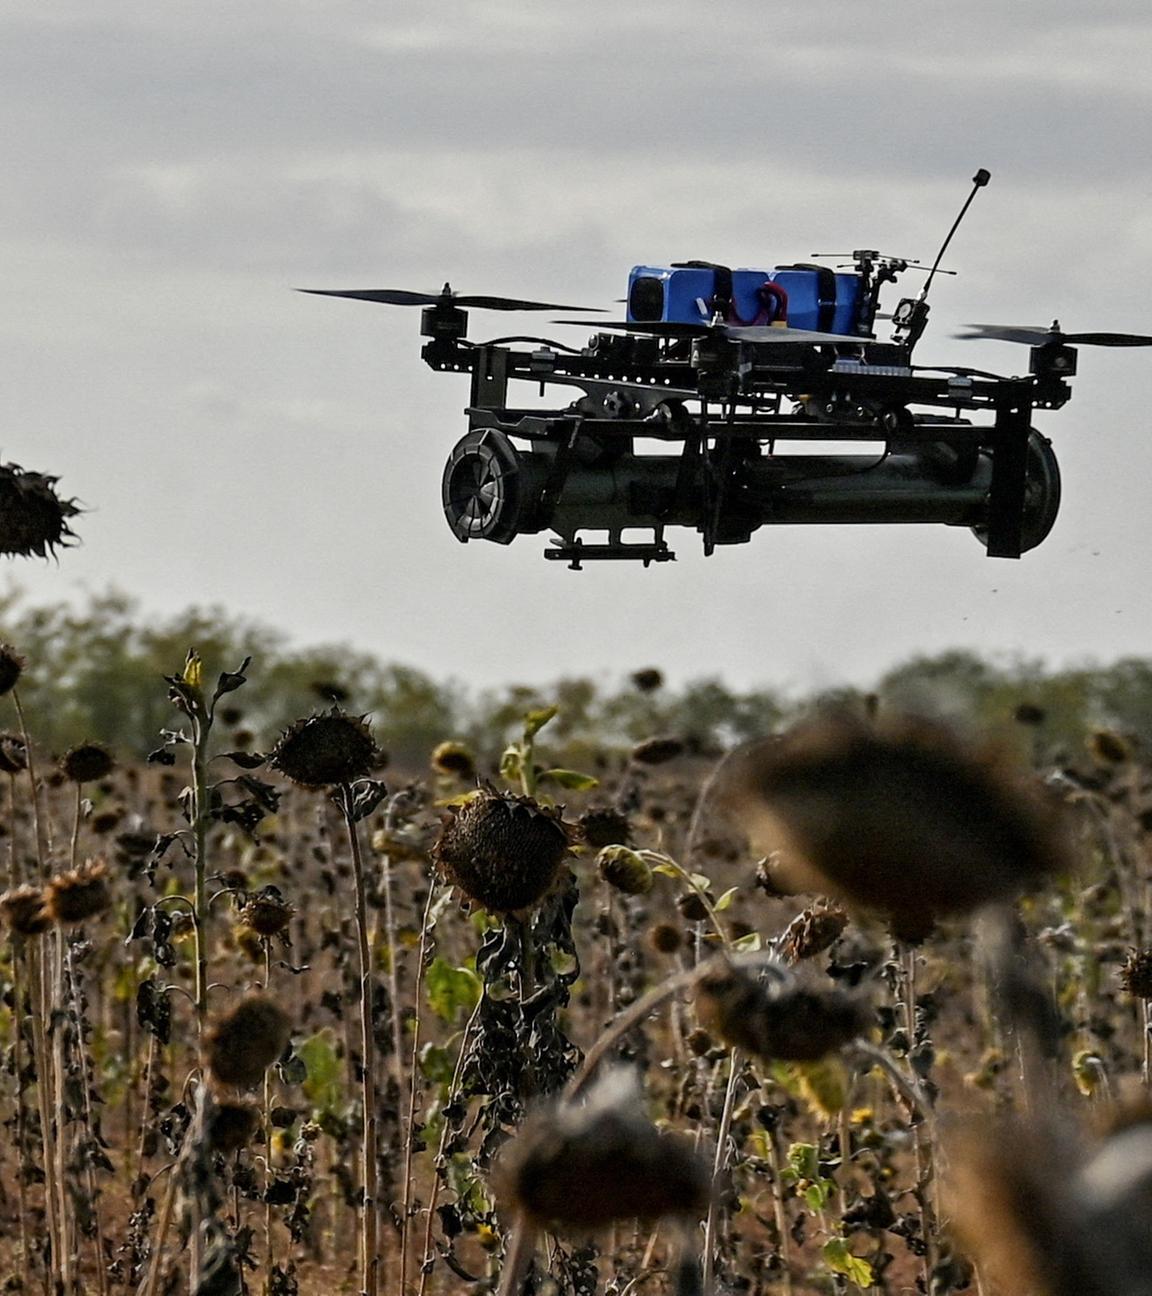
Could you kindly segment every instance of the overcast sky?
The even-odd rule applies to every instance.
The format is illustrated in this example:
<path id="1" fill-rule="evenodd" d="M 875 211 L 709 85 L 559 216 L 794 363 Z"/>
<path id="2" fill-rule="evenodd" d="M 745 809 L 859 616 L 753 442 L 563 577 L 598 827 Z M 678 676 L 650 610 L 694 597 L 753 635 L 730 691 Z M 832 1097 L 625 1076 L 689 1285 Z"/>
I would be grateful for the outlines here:
<path id="1" fill-rule="evenodd" d="M 967 531 L 936 527 L 768 528 L 705 561 L 694 532 L 669 532 L 678 562 L 651 569 L 612 563 L 575 573 L 541 558 L 545 536 L 460 546 L 439 506 L 442 463 L 463 431 L 468 382 L 422 366 L 417 312 L 293 294 L 293 286 L 456 288 L 605 306 L 622 295 L 631 264 L 693 258 L 763 266 L 860 246 L 931 260 L 980 165 L 993 173 L 952 246 L 919 359 L 1021 371 L 1027 353 L 1004 343 L 960 344 L 948 335 L 968 320 L 1152 331 L 1152 12 L 1146 0 L 622 0 L 295 0 L 100 0 L 0 0 L 0 265 L 0 455 L 60 479 L 91 511 L 76 524 L 84 543 L 53 564 L 18 562 L 8 568 L 35 601 L 68 598 L 115 584 L 158 615 L 214 601 L 284 628 L 300 644 L 341 641 L 476 684 L 663 665 L 675 682 L 701 675 L 804 689 L 866 679 L 915 652 L 961 646 L 1064 662 L 1152 652 L 1148 581 L 1152 522 L 1152 352 L 1083 350 L 1072 405 L 1036 420 L 1054 442 L 1065 478 L 1063 511 L 1048 542 L 1018 563 L 986 559 Z M 474 337 L 531 320 L 473 314 Z"/>

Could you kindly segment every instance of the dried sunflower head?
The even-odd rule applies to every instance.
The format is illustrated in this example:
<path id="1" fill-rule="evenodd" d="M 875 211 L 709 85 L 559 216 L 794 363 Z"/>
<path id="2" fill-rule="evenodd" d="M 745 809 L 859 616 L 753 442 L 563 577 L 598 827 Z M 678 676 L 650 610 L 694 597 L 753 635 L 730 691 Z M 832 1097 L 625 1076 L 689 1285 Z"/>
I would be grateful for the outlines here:
<path id="1" fill-rule="evenodd" d="M 297 784 L 310 788 L 347 784 L 366 777 L 376 768 L 379 753 L 365 719 L 348 714 L 334 706 L 331 710 L 296 721 L 283 732 L 268 758 L 269 765 Z"/>
<path id="2" fill-rule="evenodd" d="M 793 964 L 815 957 L 827 950 L 840 937 L 848 923 L 848 913 L 839 905 L 832 901 L 820 900 L 795 917 L 779 939 L 778 947 L 780 956 L 786 963 Z"/>
<path id="3" fill-rule="evenodd" d="M 1121 969 L 1120 976 L 1123 989 L 1129 994 L 1138 998 L 1152 1000 L 1152 949 L 1138 949 L 1132 948 Z"/>
<path id="4" fill-rule="evenodd" d="M 11 930 L 22 936 L 33 936 L 43 933 L 51 924 L 51 917 L 46 906 L 45 892 L 42 888 L 32 885 L 23 885 L 4 892 L 0 897 L 0 913 Z"/>
<path id="5" fill-rule="evenodd" d="M 206 1123 L 205 1138 L 208 1145 L 213 1151 L 226 1155 L 239 1150 L 250 1142 L 259 1125 L 260 1111 L 256 1104 L 226 1101 L 213 1105 Z"/>
<path id="6" fill-rule="evenodd" d="M 1068 865 L 1066 846 L 1049 810 L 1020 779 L 998 765 L 993 754 L 969 748 L 940 726 L 917 720 L 886 720 L 871 726 L 846 713 L 809 722 L 744 752 L 724 796 L 759 848 L 778 853 L 774 875 L 782 890 L 830 895 L 885 912 L 908 930 L 923 930 L 936 916 L 969 912 L 989 902 L 1007 899 Z"/>
<path id="7" fill-rule="evenodd" d="M 637 690 L 643 693 L 650 693 L 658 690 L 663 686 L 664 680 L 662 672 L 653 666 L 636 670 L 631 676 L 631 682 Z"/>
<path id="8" fill-rule="evenodd" d="M 430 756 L 430 764 L 435 771 L 467 781 L 475 780 L 476 774 L 476 763 L 474 754 L 468 746 L 461 742 L 449 740 L 439 743 Z"/>
<path id="9" fill-rule="evenodd" d="M 101 744 L 92 742 L 79 745 L 68 750 L 60 760 L 59 765 L 62 772 L 69 781 L 78 784 L 97 781 L 106 777 L 115 768 L 115 762 L 108 748 Z"/>
<path id="10" fill-rule="evenodd" d="M 17 684 L 26 666 L 26 659 L 7 643 L 0 645 L 0 696 L 9 693 Z"/>
<path id="11" fill-rule="evenodd" d="M 54 487 L 59 478 L 25 470 L 17 464 L 0 464 L 0 553 L 12 556 L 47 556 L 76 537 L 67 523 L 80 512 L 74 500 L 63 500 Z"/>
<path id="12" fill-rule="evenodd" d="M 1089 752 L 1094 761 L 1100 765 L 1120 765 L 1132 759 L 1131 745 L 1126 738 L 1112 730 L 1098 729 L 1089 734 L 1086 743 Z"/>
<path id="13" fill-rule="evenodd" d="M 111 902 L 111 893 L 108 884 L 108 867 L 103 860 L 91 860 L 75 869 L 59 874 L 50 880 L 46 889 L 46 902 L 51 919 L 62 926 L 83 922 L 107 909 Z"/>
<path id="14" fill-rule="evenodd" d="M 587 844 L 596 849 L 616 845 L 630 846 L 632 842 L 632 828 L 630 820 L 626 814 L 610 807 L 601 807 L 588 810 L 577 821 L 583 839 Z"/>
<path id="15" fill-rule="evenodd" d="M 554 1102 L 533 1112 L 501 1154 L 497 1172 L 498 1195 L 542 1224 L 591 1230 L 621 1219 L 700 1215 L 708 1206 L 710 1171 L 686 1140 L 660 1133 L 646 1117 L 640 1086 L 631 1072 L 609 1071 L 594 1085 L 581 1105 Z"/>
<path id="16" fill-rule="evenodd" d="M 107 809 L 94 813 L 90 821 L 91 831 L 97 835 L 105 836 L 112 832 L 123 821 L 124 811 L 121 807 L 112 806 Z"/>
<path id="17" fill-rule="evenodd" d="M 859 1035 L 865 1024 L 865 1014 L 858 999 L 837 988 L 805 985 L 792 976 L 765 981 L 751 969 L 725 964 L 706 972 L 697 983 L 695 1005 L 700 1024 L 732 1046 L 739 1047 L 764 1058 L 788 1061 L 815 1061 L 839 1049 Z"/>
<path id="18" fill-rule="evenodd" d="M 620 845 L 609 845 L 600 850 L 596 859 L 596 867 L 601 877 L 611 886 L 627 895 L 644 895 L 652 890 L 654 880 L 651 867 L 641 855 L 626 846 Z"/>
<path id="19" fill-rule="evenodd" d="M 253 994 L 243 999 L 228 1013 L 214 1023 L 207 1033 L 207 1066 L 214 1078 L 223 1084 L 249 1088 L 259 1083 L 267 1069 L 279 1058 L 288 1042 L 291 1029 L 289 1019 L 279 1005 L 263 995 Z"/>
<path id="20" fill-rule="evenodd" d="M 631 759 L 639 764 L 653 765 L 662 764 L 672 760 L 681 755 L 685 750 L 684 742 L 679 738 L 672 736 L 658 736 L 642 741 L 634 746 L 631 753 Z"/>
<path id="21" fill-rule="evenodd" d="M 242 923 L 262 937 L 270 937 L 283 932 L 296 912 L 294 907 L 284 899 L 279 889 L 270 884 L 248 900 L 239 911 L 239 917 Z"/>
<path id="22" fill-rule="evenodd" d="M 1048 717 L 1045 709 L 1037 704 L 1025 701 L 1018 704 L 1014 709 L 1013 717 L 1018 724 L 1029 727 L 1037 727 L 1043 725 Z"/>
<path id="23" fill-rule="evenodd" d="M 22 736 L 10 733 L 2 733 L 0 737 L 0 773 L 14 775 L 21 772 L 27 768 L 27 751 Z"/>
<path id="24" fill-rule="evenodd" d="M 674 954 L 682 948 L 684 941 L 683 933 L 680 927 L 671 923 L 658 923 L 651 928 L 648 934 L 650 943 L 657 952 L 664 954 Z"/>
<path id="25" fill-rule="evenodd" d="M 474 902 L 493 913 L 517 912 L 532 907 L 550 891 L 569 852 L 574 830 L 564 822 L 558 809 L 542 806 L 532 798 L 484 790 L 458 807 L 451 807 L 431 855 L 443 876 Z"/>

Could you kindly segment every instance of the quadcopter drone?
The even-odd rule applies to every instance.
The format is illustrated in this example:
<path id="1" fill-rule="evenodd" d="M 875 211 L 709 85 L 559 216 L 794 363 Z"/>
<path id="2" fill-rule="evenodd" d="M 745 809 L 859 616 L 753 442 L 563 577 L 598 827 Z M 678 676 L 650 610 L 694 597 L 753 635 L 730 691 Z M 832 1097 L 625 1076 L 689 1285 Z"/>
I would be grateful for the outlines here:
<path id="1" fill-rule="evenodd" d="M 647 564 L 673 560 L 666 530 L 685 526 L 700 532 L 706 556 L 718 545 L 746 543 L 761 526 L 786 523 L 939 523 L 970 528 L 991 557 L 1015 558 L 1042 543 L 1056 520 L 1061 478 L 1050 442 L 1030 425 L 1033 409 L 1058 409 L 1070 399 L 1078 345 L 1148 346 L 1152 337 L 1110 332 L 1064 333 L 1061 328 L 974 326 L 962 337 L 1020 342 L 1031 347 L 1028 376 L 1008 378 L 975 368 L 913 365 L 913 353 L 927 323 L 930 286 L 952 237 L 989 173 L 981 169 L 917 296 L 902 298 L 890 315 L 879 312 L 881 289 L 921 263 L 861 249 L 835 269 L 815 262 L 747 270 L 701 261 L 632 268 L 624 320 L 600 323 L 584 348 L 522 334 L 478 342 L 467 339 L 468 308 L 502 311 L 584 311 L 588 308 L 502 297 L 391 290 L 302 290 L 324 295 L 421 308 L 422 359 L 436 371 L 471 374 L 468 431 L 453 449 L 443 474 L 443 509 L 457 539 L 509 543 L 519 534 L 553 533 L 544 557 L 579 567 L 585 561 L 631 559 Z M 574 390 L 574 399 L 554 410 L 509 404 L 512 380 Z M 819 452 L 820 444 L 867 442 L 867 453 Z M 891 339 L 876 340 L 876 321 L 891 321 Z M 581 532 L 606 533 L 606 541 L 589 542 Z"/>

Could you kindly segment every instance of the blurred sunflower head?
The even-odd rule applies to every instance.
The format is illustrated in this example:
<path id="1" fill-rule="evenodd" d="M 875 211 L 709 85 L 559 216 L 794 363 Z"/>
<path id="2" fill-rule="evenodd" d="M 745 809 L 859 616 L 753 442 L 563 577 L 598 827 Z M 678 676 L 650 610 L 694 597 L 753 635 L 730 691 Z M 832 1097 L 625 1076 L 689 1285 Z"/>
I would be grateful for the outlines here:
<path id="1" fill-rule="evenodd" d="M 773 877 L 780 891 L 822 894 L 882 911 L 906 931 L 927 931 L 937 916 L 967 913 L 989 902 L 1006 900 L 1069 866 L 1067 847 L 1050 810 L 1033 790 L 992 751 L 969 746 L 940 725 L 916 719 L 884 719 L 871 725 L 847 713 L 816 718 L 746 750 L 738 759 L 731 786 L 722 794 L 758 849 L 773 856 Z"/>
<path id="2" fill-rule="evenodd" d="M 686 1139 L 660 1133 L 644 1114 L 644 1100 L 637 1080 L 630 1072 L 609 1071 L 594 1085 L 581 1105 L 553 1101 L 531 1114 L 500 1156 L 496 1177 L 498 1195 L 542 1224 L 590 1230 L 623 1219 L 699 1215 L 708 1207 L 710 1170 Z"/>

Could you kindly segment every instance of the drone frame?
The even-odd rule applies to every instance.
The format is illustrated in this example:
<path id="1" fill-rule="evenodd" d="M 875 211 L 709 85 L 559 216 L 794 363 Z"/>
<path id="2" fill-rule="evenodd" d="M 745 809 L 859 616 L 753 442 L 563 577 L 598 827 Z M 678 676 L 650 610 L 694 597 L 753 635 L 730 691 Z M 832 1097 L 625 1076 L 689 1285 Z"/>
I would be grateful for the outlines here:
<path id="1" fill-rule="evenodd" d="M 782 328 L 770 339 L 744 340 L 739 329 L 651 330 L 638 324 L 619 334 L 597 333 L 581 352 L 541 339 L 510 338 L 478 343 L 466 340 L 467 312 L 447 303 L 424 309 L 422 358 L 435 371 L 471 374 L 471 393 L 467 413 L 470 436 L 493 431 L 547 451 L 547 472 L 538 490 L 543 511 L 560 497 L 581 445 L 626 447 L 637 437 L 680 444 L 680 471 L 664 512 L 673 518 L 696 506 L 706 555 L 724 541 L 731 467 L 743 444 L 859 441 L 916 451 L 944 447 L 959 456 L 985 455 L 992 462 L 979 529 L 990 557 L 1018 558 L 1027 547 L 1025 529 L 1033 409 L 1060 407 L 1071 395 L 1066 379 L 1075 372 L 1075 351 L 1067 346 L 1033 348 L 1030 375 L 1007 378 L 979 370 L 912 366 L 913 339 L 889 344 L 845 335 L 834 342 L 793 341 Z M 672 559 L 660 522 L 637 522 L 623 512 L 606 545 L 587 545 L 572 530 L 544 553 L 551 560 L 638 559 L 646 565 Z M 515 380 L 577 388 L 584 396 L 562 409 L 546 410 L 508 405 L 508 387 Z M 622 530 L 652 525 L 652 544 L 625 543 Z M 974 425 L 964 416 L 968 412 L 992 413 L 992 424 Z M 912 413 L 911 406 L 948 410 L 948 414 Z M 531 340 L 540 343 L 529 351 L 513 344 Z M 798 409 L 783 410 L 785 399 L 798 403 Z M 687 410 L 687 401 L 699 402 L 698 412 Z"/>

